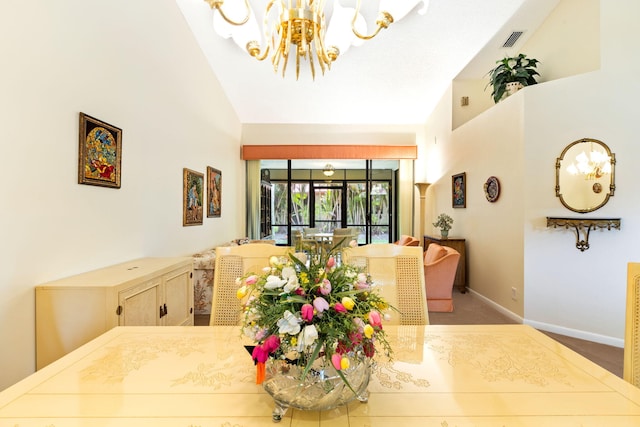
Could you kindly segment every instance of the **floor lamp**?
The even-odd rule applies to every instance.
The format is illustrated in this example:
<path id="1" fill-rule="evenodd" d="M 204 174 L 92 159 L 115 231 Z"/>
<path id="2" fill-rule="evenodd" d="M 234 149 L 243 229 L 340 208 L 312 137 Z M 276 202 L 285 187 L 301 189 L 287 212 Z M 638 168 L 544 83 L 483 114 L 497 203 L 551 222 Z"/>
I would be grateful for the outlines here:
<path id="1" fill-rule="evenodd" d="M 415 186 L 418 188 L 420 196 L 420 209 L 419 213 L 420 217 L 419 228 L 419 233 L 420 246 L 423 246 L 424 238 L 424 223 L 425 215 L 426 197 L 426 193 L 427 189 L 430 185 L 430 183 L 415 183 Z"/>

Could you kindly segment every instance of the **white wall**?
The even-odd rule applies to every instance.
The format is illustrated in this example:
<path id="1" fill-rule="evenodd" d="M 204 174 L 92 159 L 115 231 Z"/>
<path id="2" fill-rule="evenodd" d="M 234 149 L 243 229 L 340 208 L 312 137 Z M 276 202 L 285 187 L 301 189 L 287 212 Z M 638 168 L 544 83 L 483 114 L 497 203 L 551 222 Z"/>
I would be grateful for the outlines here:
<path id="1" fill-rule="evenodd" d="M 455 214 L 453 232 L 467 238 L 470 287 L 504 309 L 534 326 L 568 335 L 623 346 L 626 287 L 626 263 L 640 260 L 640 251 L 635 241 L 640 227 L 640 202 L 634 192 L 634 184 L 640 181 L 640 171 L 633 162 L 640 154 L 636 139 L 640 129 L 633 102 L 640 94 L 640 85 L 635 78 L 640 68 L 640 60 L 628 53 L 636 50 L 635 41 L 640 35 L 634 20 L 640 13 L 640 3 L 633 0 L 617 0 L 600 3 L 600 32 L 601 70 L 551 81 L 527 88 L 481 114 L 457 129 L 449 136 L 438 136 L 438 148 L 426 146 L 434 159 L 441 159 L 431 169 L 441 169 L 430 189 L 430 201 L 437 209 L 433 214 L 447 210 L 451 192 L 450 175 L 467 171 L 468 201 L 466 210 L 450 210 Z M 603 140 L 616 155 L 616 192 L 605 207 L 593 213 L 581 215 L 565 209 L 555 196 L 555 161 L 565 146 L 583 136 Z M 583 253 L 575 248 L 575 236 L 570 230 L 548 229 L 545 216 L 622 217 L 622 231 L 592 231 L 590 238 L 591 248 Z M 482 185 L 489 175 L 497 176 L 503 186 L 498 202 L 491 204 L 482 198 Z M 451 102 L 445 97 L 427 125 L 427 133 L 446 132 L 447 121 L 442 118 Z M 516 287 L 520 301 L 511 301 L 511 287 Z M 547 34 L 535 34 L 530 42 L 547 39 Z M 579 10 L 581 3 L 572 0 L 565 3 Z M 563 7 L 563 16 L 568 19 L 572 12 Z M 445 124 L 428 127 L 438 119 Z"/>
<path id="2" fill-rule="evenodd" d="M 640 131 L 635 103 L 640 91 L 636 76 L 640 70 L 640 59 L 627 53 L 637 50 L 635 42 L 640 36 L 635 20 L 640 14 L 640 4 L 634 0 L 601 1 L 601 70 L 587 75 L 551 82 L 527 93 L 526 152 L 528 174 L 542 167 L 541 158 L 558 157 L 563 146 L 582 137 L 591 137 L 604 141 L 616 155 L 616 193 L 604 207 L 590 214 L 578 215 L 564 209 L 552 193 L 542 193 L 555 179 L 545 176 L 544 182 L 527 181 L 526 191 L 531 197 L 525 223 L 526 247 L 526 318 L 534 325 L 562 333 L 585 335 L 589 339 L 623 346 L 625 311 L 627 262 L 640 260 L 636 237 L 640 231 L 640 201 L 635 194 L 634 185 L 640 181 L 640 173 L 633 160 L 640 157 L 640 149 L 635 141 Z M 621 231 L 592 231 L 590 238 L 591 248 L 583 253 L 574 248 L 575 238 L 570 231 L 547 230 L 543 224 L 544 216 L 581 216 L 589 218 L 621 217 L 622 221 Z M 539 150 L 535 147 L 544 141 Z"/>
<path id="3" fill-rule="evenodd" d="M 239 158 L 240 124 L 188 28 L 174 0 L 55 1 L 0 1 L 0 50 L 3 64 L 0 68 L 0 122 L 3 166 L 0 170 L 2 210 L 0 253 L 3 259 L 0 274 L 0 327 L 0 390 L 34 371 L 34 286 L 47 281 L 144 256 L 185 256 L 238 236 L 244 233 L 244 198 L 235 195 L 244 192 L 244 167 Z M 84 112 L 123 129 L 122 177 L 120 190 L 77 184 L 78 112 Z M 205 173 L 208 165 L 223 172 L 222 218 L 205 218 L 203 226 L 182 227 L 182 171 L 184 167 Z"/>
<path id="4" fill-rule="evenodd" d="M 502 49 L 501 56 L 516 56 L 519 52 L 540 61 L 537 67 L 539 74 L 535 79 L 540 83 L 590 72 L 600 69 L 600 0 L 560 0 L 552 12 L 532 35 L 527 31 L 514 47 Z M 471 71 L 479 67 L 476 63 L 466 67 L 461 74 L 467 76 L 465 79 L 456 79 L 453 83 L 453 128 L 456 128 L 494 105 L 491 86 L 487 87 L 489 70 L 497 64 L 493 63 L 479 75 L 473 76 Z M 461 106 L 460 100 L 462 96 L 469 96 L 469 106 Z M 496 61 L 502 58 L 497 56 Z M 517 28 L 521 30 L 528 30 L 523 28 Z"/>
<path id="5" fill-rule="evenodd" d="M 522 98 L 514 97 L 506 100 L 451 133 L 451 92 L 445 94 L 438 107 L 427 123 L 426 151 L 428 168 L 428 182 L 432 183 L 427 193 L 427 235 L 439 236 L 439 230 L 431 225 L 440 213 L 447 213 L 455 220 L 448 237 L 465 239 L 467 254 L 467 276 L 471 289 L 492 301 L 510 316 L 518 318 L 524 315 L 523 302 L 524 288 L 523 267 L 523 169 Z M 452 174 L 466 173 L 466 208 L 452 208 Z M 490 176 L 497 176 L 502 188 L 497 202 L 489 203 L 485 198 L 483 185 Z M 511 287 L 516 289 L 518 296 L 515 300 L 511 299 Z"/>

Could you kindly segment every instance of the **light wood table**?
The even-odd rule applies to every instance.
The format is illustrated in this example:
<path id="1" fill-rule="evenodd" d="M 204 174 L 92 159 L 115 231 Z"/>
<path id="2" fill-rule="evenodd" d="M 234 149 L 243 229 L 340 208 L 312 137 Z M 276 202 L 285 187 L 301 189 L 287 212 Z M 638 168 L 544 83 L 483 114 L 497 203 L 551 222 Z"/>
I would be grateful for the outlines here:
<path id="1" fill-rule="evenodd" d="M 394 344 L 395 362 L 378 364 L 372 373 L 369 403 L 352 402 L 346 406 L 322 413 L 289 410 L 280 425 L 363 426 L 636 426 L 640 425 L 640 390 L 530 327 L 521 325 L 386 326 Z M 271 425 L 272 399 L 255 382 L 254 366 L 240 339 L 238 327 L 117 327 L 0 393 L 0 426 L 36 426 L 79 427 L 110 426 L 163 427 L 167 426 L 203 427 Z"/>

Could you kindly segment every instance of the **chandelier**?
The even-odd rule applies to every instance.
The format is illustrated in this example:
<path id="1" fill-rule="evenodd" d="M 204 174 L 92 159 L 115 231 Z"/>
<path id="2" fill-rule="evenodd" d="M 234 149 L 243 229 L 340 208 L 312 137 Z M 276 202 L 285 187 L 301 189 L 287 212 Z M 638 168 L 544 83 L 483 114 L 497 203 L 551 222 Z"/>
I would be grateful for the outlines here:
<path id="1" fill-rule="evenodd" d="M 429 0 L 380 0 L 378 14 L 374 30 L 368 33 L 366 22 L 361 13 L 361 0 L 357 0 L 355 7 L 343 7 L 338 0 L 329 0 L 332 5 L 330 23 L 326 25 L 325 0 L 265 0 L 261 30 L 248 0 L 205 0 L 214 11 L 213 27 L 220 36 L 233 39 L 240 48 L 245 49 L 253 57 L 260 61 L 270 57 L 275 72 L 281 67 L 283 78 L 291 55 L 296 67 L 296 81 L 299 77 L 301 61 L 308 61 L 313 80 L 317 62 L 323 74 L 339 56 L 344 54 L 351 45 L 359 45 L 375 36 L 383 29 L 388 28 L 391 23 L 399 21 L 419 4 L 425 4 L 419 13 L 425 13 Z"/>
<path id="2" fill-rule="evenodd" d="M 333 175 L 335 170 L 333 166 L 330 164 L 326 164 L 326 165 L 323 170 L 323 174 L 328 177 L 332 176 Z"/>
<path id="3" fill-rule="evenodd" d="M 611 173 L 611 158 L 605 152 L 592 149 L 588 155 L 583 151 L 578 155 L 576 157 L 575 161 L 570 164 L 567 168 L 568 172 L 573 175 L 584 175 L 585 179 L 590 180 L 601 178 L 603 175 Z"/>

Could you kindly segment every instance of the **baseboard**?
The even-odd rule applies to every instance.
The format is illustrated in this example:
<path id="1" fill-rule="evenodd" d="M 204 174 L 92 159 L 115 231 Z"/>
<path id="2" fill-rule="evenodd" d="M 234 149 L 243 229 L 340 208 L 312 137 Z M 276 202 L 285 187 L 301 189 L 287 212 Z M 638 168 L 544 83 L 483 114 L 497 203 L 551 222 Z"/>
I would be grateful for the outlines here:
<path id="1" fill-rule="evenodd" d="M 467 291 L 473 294 L 480 299 L 489 306 L 515 322 L 520 324 L 524 323 L 524 319 L 516 314 L 506 309 L 502 306 L 487 298 L 483 295 L 479 293 L 472 289 L 467 288 Z"/>
<path id="2" fill-rule="evenodd" d="M 547 323 L 528 320 L 525 320 L 525 324 L 529 325 L 537 329 L 562 335 L 598 343 L 620 348 L 624 348 L 624 340 L 622 339 L 602 335 L 580 330 L 573 329 Z"/>
<path id="3" fill-rule="evenodd" d="M 616 347 L 624 348 L 624 341 L 625 340 L 593 333 L 541 322 L 534 321 L 523 318 L 508 310 L 491 300 L 480 294 L 472 289 L 467 290 L 497 311 L 516 322 L 529 325 L 537 329 L 566 336 Z"/>

